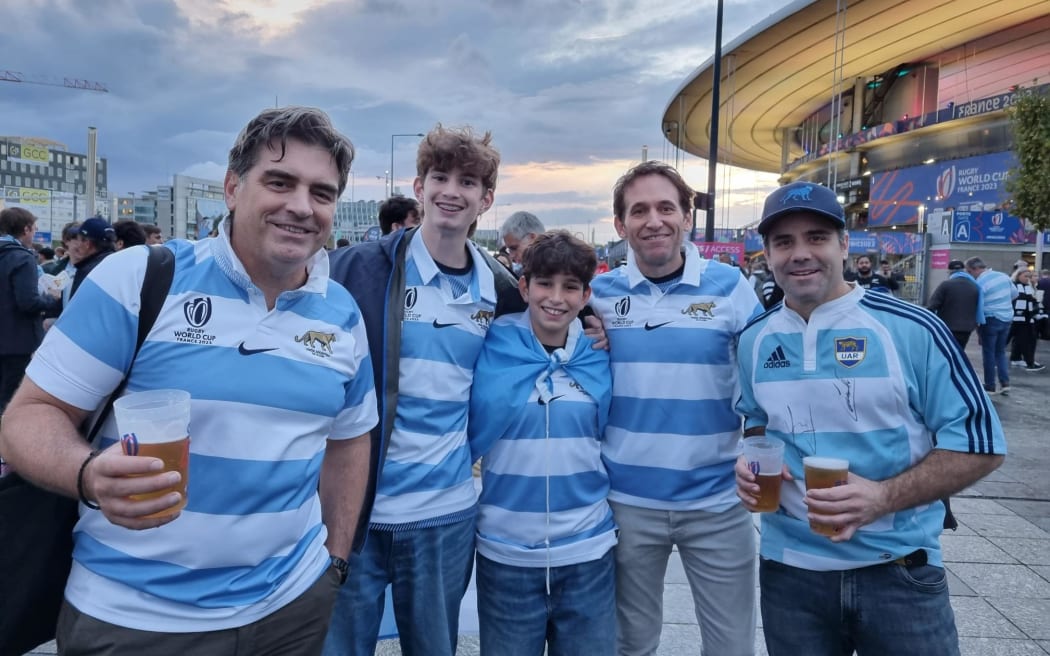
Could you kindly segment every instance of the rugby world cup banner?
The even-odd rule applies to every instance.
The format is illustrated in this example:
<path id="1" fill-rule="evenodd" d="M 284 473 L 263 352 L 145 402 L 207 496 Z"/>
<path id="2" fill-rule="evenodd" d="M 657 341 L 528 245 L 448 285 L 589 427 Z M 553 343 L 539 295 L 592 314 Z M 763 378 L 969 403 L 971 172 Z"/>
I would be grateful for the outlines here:
<path id="1" fill-rule="evenodd" d="M 918 223 L 920 205 L 925 206 L 925 212 L 948 208 L 975 211 L 997 211 L 1008 198 L 1004 185 L 1011 167 L 1016 164 L 1013 152 L 1001 152 L 873 174 L 870 191 L 868 227 L 883 227 L 897 225 L 914 225 Z"/>
<path id="2" fill-rule="evenodd" d="M 884 255 L 908 255 L 922 252 L 925 244 L 923 234 L 899 232 L 883 232 L 878 234 L 878 239 L 881 253 Z"/>
<path id="3" fill-rule="evenodd" d="M 1010 244 L 1022 244 L 1034 242 L 1034 235 L 1027 231 L 1021 220 L 1001 210 L 988 211 L 955 210 L 952 222 L 951 237 L 951 242 L 972 242 Z"/>

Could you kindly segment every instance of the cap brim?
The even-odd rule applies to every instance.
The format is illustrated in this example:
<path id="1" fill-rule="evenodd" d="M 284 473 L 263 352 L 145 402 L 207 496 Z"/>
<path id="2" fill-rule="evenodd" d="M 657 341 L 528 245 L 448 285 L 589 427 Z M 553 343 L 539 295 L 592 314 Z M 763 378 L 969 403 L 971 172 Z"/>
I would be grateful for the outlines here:
<path id="1" fill-rule="evenodd" d="M 806 213 L 826 218 L 836 225 L 836 227 L 841 228 L 845 227 L 845 223 L 844 219 L 836 214 L 830 213 L 817 208 L 807 206 L 805 207 L 789 207 L 781 209 L 763 218 L 757 229 L 760 235 L 764 235 L 776 221 L 786 216 L 793 214 L 804 214 Z"/>

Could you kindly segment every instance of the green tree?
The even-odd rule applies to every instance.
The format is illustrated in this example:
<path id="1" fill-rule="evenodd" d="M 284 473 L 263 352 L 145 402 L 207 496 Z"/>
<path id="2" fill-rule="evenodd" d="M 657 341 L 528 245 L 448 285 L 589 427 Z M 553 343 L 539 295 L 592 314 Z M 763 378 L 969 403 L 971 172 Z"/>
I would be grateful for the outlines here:
<path id="1" fill-rule="evenodd" d="M 1009 206 L 1012 213 L 1029 221 L 1038 229 L 1043 230 L 1050 228 L 1050 95 L 1029 90 L 1020 89 L 1013 104 L 1008 111 L 1013 135 L 1017 166 L 1011 169 L 1005 188 L 1011 195 Z"/>

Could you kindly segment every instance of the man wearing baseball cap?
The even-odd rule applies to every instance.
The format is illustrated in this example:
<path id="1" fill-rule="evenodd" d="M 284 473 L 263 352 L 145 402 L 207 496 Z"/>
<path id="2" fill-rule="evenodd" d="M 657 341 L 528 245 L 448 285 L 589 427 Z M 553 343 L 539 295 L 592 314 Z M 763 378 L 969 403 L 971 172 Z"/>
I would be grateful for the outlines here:
<path id="1" fill-rule="evenodd" d="M 96 216 L 85 220 L 71 233 L 74 244 L 70 245 L 70 264 L 75 267 L 75 274 L 67 296 L 64 297 L 64 304 L 68 303 L 90 271 L 115 250 L 116 236 L 115 232 L 109 223 L 101 217 Z"/>
<path id="2" fill-rule="evenodd" d="M 964 350 L 973 331 L 977 326 L 985 322 L 982 298 L 982 290 L 974 277 L 966 271 L 964 263 L 960 260 L 952 260 L 948 265 L 949 277 L 936 288 L 929 301 L 927 307 L 941 318 L 949 328 L 959 345 Z"/>
<path id="3" fill-rule="evenodd" d="M 975 482 L 1001 464 L 1006 447 L 998 416 L 947 326 L 929 311 L 842 280 L 842 268 L 849 247 L 843 211 L 832 190 L 811 182 L 793 182 L 768 196 L 759 226 L 770 266 L 784 292 L 784 304 L 745 327 L 738 341 L 741 395 L 736 408 L 745 417 L 745 435 L 765 434 L 785 441 L 783 480 L 778 511 L 763 514 L 759 569 L 762 624 L 770 656 L 911 653 L 960 654 L 939 542 L 945 511 L 940 500 Z M 806 489 L 802 459 L 811 456 L 848 461 L 846 480 L 828 489 Z M 738 494 L 745 506 L 754 511 L 761 491 L 742 457 L 735 467 Z M 810 521 L 825 525 L 826 534 L 813 532 Z"/>

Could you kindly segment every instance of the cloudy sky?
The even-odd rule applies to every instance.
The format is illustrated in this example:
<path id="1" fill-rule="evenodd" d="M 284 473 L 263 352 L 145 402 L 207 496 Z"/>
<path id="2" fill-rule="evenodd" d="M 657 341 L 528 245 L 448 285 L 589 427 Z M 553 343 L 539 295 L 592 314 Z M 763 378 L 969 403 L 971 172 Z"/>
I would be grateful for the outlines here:
<path id="1" fill-rule="evenodd" d="M 220 180 L 236 133 L 259 110 L 275 103 L 313 105 L 326 110 L 357 147 L 352 186 L 345 199 L 385 198 L 392 134 L 426 132 L 438 122 L 492 131 L 503 159 L 494 207 L 481 223 L 490 229 L 516 209 L 533 211 L 548 225 L 594 234 L 598 241 L 614 238 L 611 219 L 611 187 L 647 146 L 650 159 L 674 158 L 660 131 L 661 116 L 675 89 L 713 53 L 715 0 L 94 0 L 2 0 L 4 20 L 0 68 L 38 76 L 77 77 L 105 83 L 108 95 L 55 87 L 0 82 L 0 134 L 52 138 L 83 154 L 89 124 L 98 127 L 99 154 L 109 160 L 111 194 L 148 191 L 182 173 Z M 734 190 L 720 201 L 719 225 L 739 226 L 757 219 L 755 206 L 775 183 L 773 175 L 720 167 L 719 185 Z M 786 0 L 725 0 L 724 43 L 787 4 Z M 417 138 L 395 138 L 394 187 L 410 193 Z M 680 168 L 694 187 L 706 187 L 706 163 L 689 155 Z"/>

